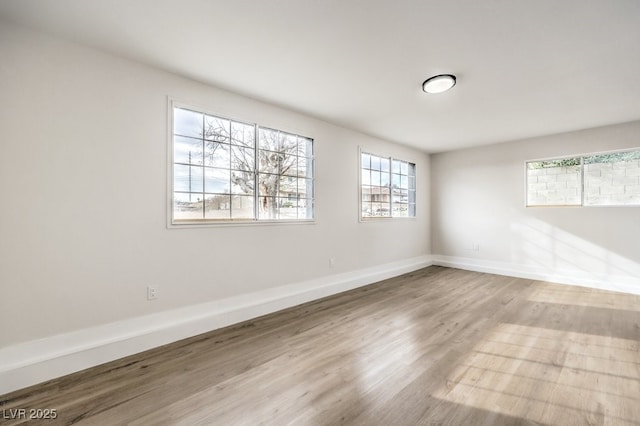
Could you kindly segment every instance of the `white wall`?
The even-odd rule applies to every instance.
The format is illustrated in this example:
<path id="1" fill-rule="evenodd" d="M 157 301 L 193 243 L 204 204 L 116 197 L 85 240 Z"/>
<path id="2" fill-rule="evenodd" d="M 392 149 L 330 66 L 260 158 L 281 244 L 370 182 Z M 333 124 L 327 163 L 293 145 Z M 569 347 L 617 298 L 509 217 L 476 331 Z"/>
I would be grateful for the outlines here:
<path id="1" fill-rule="evenodd" d="M 382 141 L 303 115 L 195 82 L 169 73 L 0 21 L 0 179 L 2 203 L 0 214 L 0 348 L 23 348 L 44 338 L 40 351 L 53 336 L 71 336 L 82 330 L 100 333 L 100 327 L 149 315 L 245 295 L 277 297 L 282 286 L 294 293 L 299 283 L 331 283 L 333 277 L 357 277 L 362 270 L 375 280 L 372 268 L 388 265 L 399 274 L 410 264 L 417 268 L 429 253 L 429 156 L 413 149 Z M 307 135 L 315 139 L 316 165 L 316 224 L 309 225 L 240 226 L 197 229 L 167 229 L 167 124 L 168 96 L 230 117 Z M 372 152 L 384 151 L 417 164 L 418 219 L 380 223 L 358 223 L 358 146 Z M 146 285 L 159 286 L 159 300 L 146 301 Z M 331 269 L 329 257 L 337 260 Z"/>
<path id="2" fill-rule="evenodd" d="M 432 248 L 435 263 L 466 268 L 626 291 L 640 294 L 640 207 L 557 207 L 525 208 L 524 162 L 528 160 L 593 152 L 640 147 L 640 122 L 630 123 L 464 150 L 432 155 Z M 475 244 L 479 250 L 472 249 Z"/>

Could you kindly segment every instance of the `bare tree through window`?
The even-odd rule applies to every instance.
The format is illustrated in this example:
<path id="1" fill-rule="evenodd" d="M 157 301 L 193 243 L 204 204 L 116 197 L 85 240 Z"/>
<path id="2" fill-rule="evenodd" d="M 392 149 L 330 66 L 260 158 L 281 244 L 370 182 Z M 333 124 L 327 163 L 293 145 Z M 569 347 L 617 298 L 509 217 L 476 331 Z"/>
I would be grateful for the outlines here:
<path id="1" fill-rule="evenodd" d="M 313 139 L 273 129 L 264 128 L 181 108 L 174 108 L 174 220 L 241 219 L 283 220 L 313 219 Z"/>

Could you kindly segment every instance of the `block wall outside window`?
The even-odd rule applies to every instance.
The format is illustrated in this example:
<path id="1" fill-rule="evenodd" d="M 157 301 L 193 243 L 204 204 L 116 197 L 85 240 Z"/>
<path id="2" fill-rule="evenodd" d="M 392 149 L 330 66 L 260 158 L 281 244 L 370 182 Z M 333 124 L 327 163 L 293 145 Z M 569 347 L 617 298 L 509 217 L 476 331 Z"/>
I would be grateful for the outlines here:
<path id="1" fill-rule="evenodd" d="M 537 161 L 526 162 L 527 196 L 527 206 L 640 206 L 640 150 L 632 150 L 594 154 L 566 158 Z"/>
<path id="2" fill-rule="evenodd" d="M 581 203 L 581 175 L 582 171 L 579 158 L 534 162 L 527 163 L 527 183 L 528 187 L 527 196 L 527 205 L 531 206 L 536 205 L 544 206 L 555 205 L 579 206 Z"/>
<path id="3" fill-rule="evenodd" d="M 635 151 L 636 154 L 612 156 L 608 155 L 599 155 L 584 157 L 584 204 L 592 206 L 615 205 L 640 205 L 640 151 Z"/>

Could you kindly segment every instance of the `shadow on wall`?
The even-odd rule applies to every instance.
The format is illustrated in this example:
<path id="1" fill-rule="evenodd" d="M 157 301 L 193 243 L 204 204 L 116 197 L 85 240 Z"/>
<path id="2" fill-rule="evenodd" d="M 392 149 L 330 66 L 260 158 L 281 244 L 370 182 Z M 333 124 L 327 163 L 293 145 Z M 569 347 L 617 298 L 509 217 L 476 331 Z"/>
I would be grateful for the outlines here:
<path id="1" fill-rule="evenodd" d="M 629 286 L 635 287 L 637 292 L 640 292 L 640 262 L 615 252 L 536 218 L 527 217 L 511 224 L 511 230 L 514 235 L 511 251 L 511 262 L 532 267 L 553 275 L 574 276 L 579 279 L 601 283 L 607 283 L 612 285 L 611 290 L 629 291 Z M 635 241 L 632 233 L 629 244 L 638 244 L 637 253 L 640 256 L 640 241 Z"/>

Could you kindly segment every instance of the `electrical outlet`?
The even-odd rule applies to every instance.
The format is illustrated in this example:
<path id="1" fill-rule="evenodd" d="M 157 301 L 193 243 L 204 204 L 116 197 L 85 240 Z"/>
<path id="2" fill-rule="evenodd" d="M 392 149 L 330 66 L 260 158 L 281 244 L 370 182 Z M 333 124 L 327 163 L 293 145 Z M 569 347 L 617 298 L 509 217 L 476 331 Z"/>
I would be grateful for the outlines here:
<path id="1" fill-rule="evenodd" d="M 333 257 L 332 256 L 329 260 L 329 266 L 332 268 L 336 266 L 336 259 Z"/>
<path id="2" fill-rule="evenodd" d="M 156 300 L 158 297 L 158 287 L 152 286 L 148 286 L 147 289 L 147 300 Z"/>
<path id="3" fill-rule="evenodd" d="M 479 251 L 480 249 L 480 247 L 478 243 L 474 243 L 472 246 L 472 250 L 475 251 Z"/>

